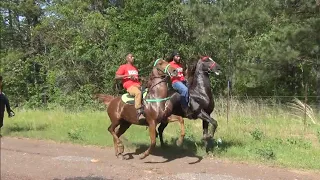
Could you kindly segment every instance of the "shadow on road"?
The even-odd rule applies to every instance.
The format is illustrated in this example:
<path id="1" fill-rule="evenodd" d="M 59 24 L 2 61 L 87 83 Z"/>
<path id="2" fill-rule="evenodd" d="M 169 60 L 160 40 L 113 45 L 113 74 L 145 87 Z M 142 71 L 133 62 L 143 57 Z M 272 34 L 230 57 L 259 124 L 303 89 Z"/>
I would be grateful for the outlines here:
<path id="1" fill-rule="evenodd" d="M 157 146 L 156 147 L 152 152 L 151 154 L 155 156 L 158 156 L 162 157 L 167 160 L 160 162 L 145 162 L 148 163 L 164 163 L 172 161 L 176 159 L 187 157 L 197 158 L 196 159 L 196 161 L 188 163 L 191 164 L 195 164 L 200 162 L 204 158 L 200 155 L 205 155 L 205 154 L 210 152 L 218 153 L 222 151 L 226 151 L 230 146 L 236 145 L 232 142 L 225 142 L 217 146 L 217 142 L 216 141 L 212 139 L 205 141 L 192 141 L 188 139 L 184 139 L 183 146 L 179 147 L 175 145 L 176 139 L 172 139 L 170 143 L 168 143 L 165 147 L 161 147 Z M 125 158 L 129 160 L 134 158 L 134 155 L 138 155 L 142 153 L 149 147 L 148 144 L 133 144 L 136 148 L 135 152 L 128 153 L 124 154 Z"/>

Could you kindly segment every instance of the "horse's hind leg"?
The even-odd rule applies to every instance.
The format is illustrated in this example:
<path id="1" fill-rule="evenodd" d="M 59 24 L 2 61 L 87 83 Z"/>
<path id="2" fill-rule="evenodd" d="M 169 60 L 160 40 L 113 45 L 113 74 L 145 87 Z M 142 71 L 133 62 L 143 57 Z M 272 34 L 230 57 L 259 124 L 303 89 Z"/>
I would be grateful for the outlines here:
<path id="1" fill-rule="evenodd" d="M 120 124 L 120 126 L 118 130 L 116 131 L 116 135 L 119 139 L 120 137 L 131 125 L 132 124 L 126 121 L 122 120 Z M 123 156 L 124 148 L 124 146 L 122 142 L 121 141 L 120 139 L 120 143 L 117 144 L 118 147 L 117 152 L 118 150 L 118 155 L 119 155 Z"/>
<path id="2" fill-rule="evenodd" d="M 179 121 L 180 125 L 180 137 L 176 142 L 177 146 L 181 146 L 183 142 L 185 134 L 185 132 L 184 119 L 180 116 L 173 115 L 169 117 L 168 120 L 170 122 L 172 122 Z"/>
<path id="3" fill-rule="evenodd" d="M 111 121 L 111 125 L 108 127 L 108 131 L 110 132 L 113 137 L 115 152 L 115 154 L 118 158 L 118 144 L 122 142 L 120 140 L 117 136 L 115 132 L 115 128 L 121 123 L 118 121 Z"/>

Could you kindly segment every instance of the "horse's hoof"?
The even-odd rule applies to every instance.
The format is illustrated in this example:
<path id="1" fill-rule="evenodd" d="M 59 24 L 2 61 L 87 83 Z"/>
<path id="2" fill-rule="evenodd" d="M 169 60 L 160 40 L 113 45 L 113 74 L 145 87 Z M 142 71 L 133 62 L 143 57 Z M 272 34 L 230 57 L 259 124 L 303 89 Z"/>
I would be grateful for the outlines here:
<path id="1" fill-rule="evenodd" d="M 144 153 L 140 155 L 139 158 L 141 160 L 147 157 L 149 155 L 147 155 Z"/>
<path id="2" fill-rule="evenodd" d="M 183 143 L 183 140 L 178 139 L 176 142 L 176 145 L 179 147 L 181 147 Z"/>
<path id="3" fill-rule="evenodd" d="M 121 155 L 124 151 L 124 147 L 122 146 L 123 147 L 119 147 L 118 151 Z"/>
<path id="4" fill-rule="evenodd" d="M 119 154 L 118 153 L 117 158 L 121 160 L 125 160 L 124 156 L 122 155 L 124 154 Z"/>

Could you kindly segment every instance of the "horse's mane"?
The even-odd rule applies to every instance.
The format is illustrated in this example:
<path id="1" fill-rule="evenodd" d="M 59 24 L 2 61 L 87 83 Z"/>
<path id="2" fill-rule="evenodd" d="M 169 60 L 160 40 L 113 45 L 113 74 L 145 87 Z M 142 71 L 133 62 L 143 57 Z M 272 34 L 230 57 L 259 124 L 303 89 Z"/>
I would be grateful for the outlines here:
<path id="1" fill-rule="evenodd" d="M 187 74 L 188 82 L 189 86 L 192 86 L 194 79 L 194 74 L 195 74 L 198 61 L 198 58 L 194 57 L 193 58 L 192 57 L 187 65 Z"/>
<path id="2" fill-rule="evenodd" d="M 151 86 L 152 79 L 153 75 L 152 71 L 153 71 L 153 68 L 151 72 L 150 72 L 148 76 L 148 80 L 146 82 L 146 88 L 150 88 Z"/>
<path id="3" fill-rule="evenodd" d="M 152 84 L 152 81 L 154 77 L 154 73 L 153 72 L 155 69 L 155 67 L 152 67 L 152 69 L 149 74 L 148 77 L 148 79 L 145 79 L 146 82 L 142 84 L 145 84 L 146 83 L 146 88 L 150 88 Z M 167 60 L 163 59 L 161 59 L 165 61 Z"/>

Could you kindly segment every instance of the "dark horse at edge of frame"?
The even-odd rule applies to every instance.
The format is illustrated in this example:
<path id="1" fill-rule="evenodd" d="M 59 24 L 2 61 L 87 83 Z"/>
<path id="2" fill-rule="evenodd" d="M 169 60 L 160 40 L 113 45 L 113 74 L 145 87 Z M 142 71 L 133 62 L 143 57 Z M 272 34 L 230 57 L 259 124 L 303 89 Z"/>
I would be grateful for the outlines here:
<path id="1" fill-rule="evenodd" d="M 156 127 L 163 119 L 167 119 L 165 112 L 166 107 L 165 103 L 168 99 L 168 89 L 167 82 L 171 76 L 177 76 L 177 72 L 169 63 L 162 59 L 158 59 L 155 63 L 149 77 L 148 88 L 148 92 L 146 96 L 143 101 L 146 118 L 146 122 L 139 122 L 136 115 L 136 111 L 133 105 L 129 104 L 125 104 L 121 99 L 121 96 L 114 98 L 110 96 L 102 94 L 97 94 L 96 97 L 107 105 L 107 112 L 109 116 L 111 123 L 108 130 L 113 137 L 115 151 L 115 155 L 123 159 L 124 146 L 119 138 L 132 124 L 140 125 L 144 126 L 148 126 L 150 138 L 151 142 L 149 148 L 139 157 L 142 159 L 148 156 L 156 144 Z M 119 126 L 120 126 L 116 131 L 115 129 Z"/>
<path id="2" fill-rule="evenodd" d="M 218 76 L 221 72 L 220 65 L 215 62 L 211 57 L 205 56 L 201 56 L 200 58 L 195 60 L 191 66 L 187 68 L 187 73 L 189 93 L 189 102 L 191 110 L 193 113 L 189 116 L 187 118 L 182 109 L 180 101 L 180 96 L 178 92 L 173 91 L 170 100 L 166 104 L 167 108 L 172 110 L 171 112 L 172 116 L 168 117 L 169 121 L 163 120 L 158 128 L 158 133 L 162 147 L 164 145 L 163 138 L 163 132 L 166 127 L 170 121 L 174 118 L 178 118 L 182 119 L 182 117 L 194 120 L 198 118 L 202 120 L 203 132 L 203 139 L 207 140 L 213 137 L 218 125 L 217 121 L 210 116 L 213 111 L 215 106 L 212 92 L 210 82 L 210 78 L 209 76 L 211 72 L 215 73 Z M 212 135 L 210 135 L 208 131 L 209 123 L 212 125 Z"/>

